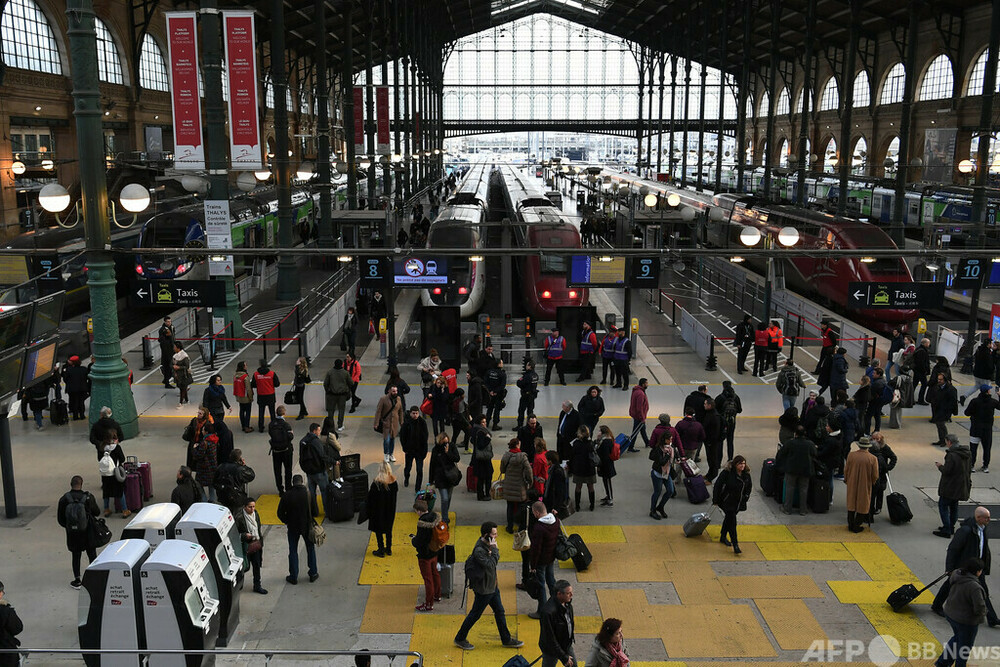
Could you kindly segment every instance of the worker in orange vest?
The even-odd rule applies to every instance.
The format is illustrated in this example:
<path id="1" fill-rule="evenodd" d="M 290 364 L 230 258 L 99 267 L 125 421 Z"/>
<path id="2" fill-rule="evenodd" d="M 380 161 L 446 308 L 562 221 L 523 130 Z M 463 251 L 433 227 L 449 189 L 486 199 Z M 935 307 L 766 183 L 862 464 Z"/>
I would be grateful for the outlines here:
<path id="1" fill-rule="evenodd" d="M 768 327 L 769 340 L 768 349 L 768 360 L 770 365 L 773 370 L 777 371 L 777 364 L 778 356 L 783 346 L 783 332 L 777 320 L 772 320 L 770 327 Z"/>

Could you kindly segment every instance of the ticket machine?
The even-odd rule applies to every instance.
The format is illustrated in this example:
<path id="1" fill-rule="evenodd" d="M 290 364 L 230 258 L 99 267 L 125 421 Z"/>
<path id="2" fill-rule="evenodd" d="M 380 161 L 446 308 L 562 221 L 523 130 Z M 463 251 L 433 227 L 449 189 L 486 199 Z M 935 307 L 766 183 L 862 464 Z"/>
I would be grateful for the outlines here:
<path id="1" fill-rule="evenodd" d="M 78 602 L 78 630 L 80 647 L 87 649 L 140 649 L 145 647 L 140 569 L 150 553 L 149 543 L 140 539 L 126 539 L 109 544 L 84 572 Z M 140 664 L 138 655 L 117 654 L 113 655 L 85 655 L 84 662 L 90 667 L 134 667 Z"/>
<path id="2" fill-rule="evenodd" d="M 227 507 L 212 503 L 194 503 L 175 526 L 176 538 L 199 543 L 208 554 L 208 560 L 218 586 L 219 614 L 219 632 L 216 646 L 225 647 L 239 623 L 239 594 L 243 584 L 243 558 L 237 555 L 240 538 L 236 530 L 233 516 Z"/>
<path id="3" fill-rule="evenodd" d="M 148 506 L 139 511 L 122 532 L 122 539 L 144 539 L 149 543 L 151 550 L 167 539 L 173 539 L 176 525 L 181 515 L 180 506 L 174 503 L 160 503 Z"/>
<path id="4" fill-rule="evenodd" d="M 214 578 L 206 551 L 198 544 L 178 539 L 162 541 L 141 567 L 140 576 L 143 604 L 143 620 L 145 631 L 146 649 L 170 649 L 211 650 L 215 648 L 219 622 L 219 600 L 213 595 Z M 214 663 L 213 656 L 150 653 L 148 665 L 152 667 L 197 667 Z"/>

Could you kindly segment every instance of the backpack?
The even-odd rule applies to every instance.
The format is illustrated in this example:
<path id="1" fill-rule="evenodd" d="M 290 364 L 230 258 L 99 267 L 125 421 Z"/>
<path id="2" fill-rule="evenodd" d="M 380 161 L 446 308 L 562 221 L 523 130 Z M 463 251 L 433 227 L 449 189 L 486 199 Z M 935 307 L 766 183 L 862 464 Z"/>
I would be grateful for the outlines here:
<path id="1" fill-rule="evenodd" d="M 438 521 L 432 529 L 432 536 L 429 543 L 429 549 L 432 551 L 438 551 L 450 542 L 450 533 L 448 524 L 443 521 Z"/>
<path id="2" fill-rule="evenodd" d="M 794 369 L 786 369 L 781 372 L 776 382 L 776 386 L 781 393 L 790 396 L 797 396 L 799 393 L 799 387 Z"/>
<path id="3" fill-rule="evenodd" d="M 827 434 L 826 429 L 828 422 L 828 415 L 826 416 L 820 417 L 817 421 L 814 433 L 816 439 L 821 440 L 825 438 Z"/>
<path id="4" fill-rule="evenodd" d="M 325 465 L 319 454 L 313 444 L 304 440 L 300 442 L 299 459 L 299 464 L 303 471 L 308 474 L 316 474 L 325 470 Z"/>
<path id="5" fill-rule="evenodd" d="M 291 444 L 288 430 L 285 428 L 283 420 L 276 419 L 271 421 L 268 427 L 268 432 L 272 453 L 282 453 L 291 450 Z"/>
<path id="6" fill-rule="evenodd" d="M 621 452 L 620 445 L 617 440 L 613 440 L 610 455 L 610 461 L 619 461 Z"/>
<path id="7" fill-rule="evenodd" d="M 465 575 L 467 587 L 471 587 L 472 582 L 479 582 L 483 580 L 485 576 L 485 572 L 481 565 L 474 559 L 474 550 L 467 558 L 465 562 Z"/>
<path id="8" fill-rule="evenodd" d="M 888 404 L 892 401 L 893 397 L 893 389 L 889 385 L 887 381 L 883 386 L 881 393 L 881 400 L 883 404 Z"/>
<path id="9" fill-rule="evenodd" d="M 74 498 L 71 492 L 67 492 L 66 496 L 68 503 L 65 510 L 66 529 L 71 533 L 84 533 L 88 530 L 90 518 L 87 506 L 87 501 L 89 497 L 89 493 L 84 492 L 83 496 L 79 499 Z"/>
<path id="10" fill-rule="evenodd" d="M 724 423 L 731 426 L 735 423 L 737 412 L 737 408 L 735 396 L 726 399 L 723 411 L 723 419 Z"/>

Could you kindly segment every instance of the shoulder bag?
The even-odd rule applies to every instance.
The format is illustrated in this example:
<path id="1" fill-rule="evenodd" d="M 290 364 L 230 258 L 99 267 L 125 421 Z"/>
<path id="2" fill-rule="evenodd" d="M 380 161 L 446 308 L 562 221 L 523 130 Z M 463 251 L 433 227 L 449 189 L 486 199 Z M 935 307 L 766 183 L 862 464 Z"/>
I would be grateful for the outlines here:
<path id="1" fill-rule="evenodd" d="M 501 478 L 492 483 L 490 490 L 490 495 L 493 500 L 504 500 L 504 476 L 499 477 Z"/>
<path id="2" fill-rule="evenodd" d="M 516 551 L 523 552 L 531 549 L 531 542 L 528 530 L 529 514 L 529 509 L 526 504 L 525 513 L 525 521 L 522 529 L 516 532 L 513 537 L 513 549 Z"/>
<path id="3" fill-rule="evenodd" d="M 95 518 L 92 520 L 94 544 L 95 547 L 103 547 L 110 543 L 112 536 L 112 532 L 107 526 L 104 518 Z"/>
<path id="4" fill-rule="evenodd" d="M 307 535 L 308 541 L 315 546 L 320 546 L 325 542 L 326 536 L 325 529 L 313 519 Z"/>

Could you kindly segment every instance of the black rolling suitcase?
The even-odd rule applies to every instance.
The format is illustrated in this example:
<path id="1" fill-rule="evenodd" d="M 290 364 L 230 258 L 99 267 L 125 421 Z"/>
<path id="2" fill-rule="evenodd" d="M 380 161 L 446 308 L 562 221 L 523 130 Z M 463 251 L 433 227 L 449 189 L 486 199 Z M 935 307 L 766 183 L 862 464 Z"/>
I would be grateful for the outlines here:
<path id="1" fill-rule="evenodd" d="M 342 473 L 345 484 L 351 486 L 353 494 L 353 502 L 352 513 L 359 511 L 362 503 L 366 502 L 369 488 L 368 473 L 361 469 L 351 472 L 347 472 L 342 469 Z"/>
<path id="2" fill-rule="evenodd" d="M 908 523 L 913 517 L 906 498 L 902 493 L 896 492 L 892 492 L 891 482 L 887 476 L 888 495 L 885 500 L 891 524 L 898 525 L 904 523 Z"/>
<path id="3" fill-rule="evenodd" d="M 766 496 L 770 497 L 776 495 L 776 483 L 778 475 L 776 470 L 774 458 L 766 458 L 761 468 L 760 483 L 761 489 Z"/>
<path id="4" fill-rule="evenodd" d="M 571 559 L 577 571 L 584 571 L 588 568 L 592 561 L 592 555 L 585 543 L 582 537 L 578 534 L 572 534 L 567 536 L 569 543 L 575 548 L 576 552 Z M 566 534 L 564 526 L 560 525 L 564 535 Z"/>
<path id="5" fill-rule="evenodd" d="M 815 513 L 825 513 L 829 511 L 830 507 L 830 495 L 831 489 L 829 481 L 824 477 L 814 477 L 810 481 L 807 494 L 807 504 L 810 510 Z"/>
<path id="6" fill-rule="evenodd" d="M 53 425 L 59 426 L 67 424 L 69 420 L 68 409 L 67 403 L 62 398 L 56 398 L 50 402 L 50 420 Z"/>
<path id="7" fill-rule="evenodd" d="M 915 599 L 922 593 L 930 588 L 946 577 L 949 576 L 950 572 L 946 572 L 940 576 L 922 589 L 917 589 L 913 584 L 906 584 L 893 591 L 887 598 L 887 602 L 895 612 L 900 612 L 911 602 Z"/>
<path id="8" fill-rule="evenodd" d="M 333 522 L 340 522 L 347 521 L 353 518 L 354 514 L 354 491 L 351 485 L 346 483 L 331 482 L 328 486 L 328 497 L 331 503 L 331 508 L 324 508 L 327 517 Z"/>

